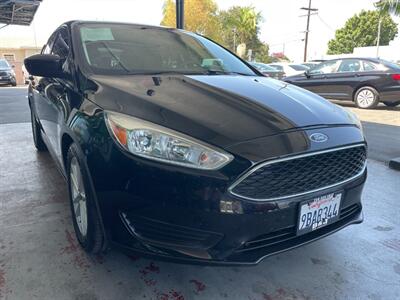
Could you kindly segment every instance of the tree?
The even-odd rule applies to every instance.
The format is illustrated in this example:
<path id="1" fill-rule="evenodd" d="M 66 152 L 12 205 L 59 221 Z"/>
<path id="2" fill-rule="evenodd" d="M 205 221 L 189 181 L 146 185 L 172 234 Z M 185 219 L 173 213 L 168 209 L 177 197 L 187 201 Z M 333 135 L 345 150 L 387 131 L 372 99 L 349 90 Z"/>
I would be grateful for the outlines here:
<path id="1" fill-rule="evenodd" d="M 375 5 L 380 12 L 383 13 L 387 13 L 392 14 L 398 16 L 400 16 L 400 0 L 381 0 L 376 3 L 375 4 Z"/>
<path id="2" fill-rule="evenodd" d="M 260 30 L 259 25 L 263 20 L 260 12 L 256 12 L 253 6 L 234 6 L 225 11 L 220 11 L 219 18 L 221 29 L 222 44 L 236 53 L 236 46 L 240 44 L 245 44 L 247 50 L 251 49 L 253 53 L 253 58 L 258 61 L 263 62 L 268 62 L 270 61 L 268 45 L 259 40 L 258 35 Z"/>
<path id="3" fill-rule="evenodd" d="M 214 0 L 185 0 L 185 4 L 184 8 L 185 12 L 185 29 L 191 31 L 204 35 L 216 41 L 221 41 L 219 22 L 217 16 L 218 8 Z M 160 25 L 174 27 L 176 26 L 176 5 L 174 0 L 165 0 L 163 7 L 163 18 Z"/>
<path id="4" fill-rule="evenodd" d="M 397 25 L 393 20 L 388 13 L 381 14 L 377 11 L 361 11 L 361 13 L 357 15 L 357 14 L 347 20 L 344 27 L 336 31 L 335 38 L 329 41 L 328 46 L 328 54 L 337 54 L 352 53 L 355 47 L 375 46 L 377 42 L 379 17 L 382 21 L 381 26 L 381 35 L 379 45 L 388 45 L 391 40 L 393 40 L 398 32 Z"/>

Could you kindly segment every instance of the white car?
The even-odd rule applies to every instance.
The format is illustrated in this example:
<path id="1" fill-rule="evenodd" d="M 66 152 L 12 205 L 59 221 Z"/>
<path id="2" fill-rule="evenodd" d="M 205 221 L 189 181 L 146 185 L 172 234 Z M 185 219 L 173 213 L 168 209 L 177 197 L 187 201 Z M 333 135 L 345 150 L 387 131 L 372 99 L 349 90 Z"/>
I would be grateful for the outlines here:
<path id="1" fill-rule="evenodd" d="M 308 70 L 309 69 L 305 66 L 300 64 L 290 63 L 271 63 L 267 65 L 269 65 L 281 71 L 282 71 L 287 75 L 285 76 L 289 76 L 301 74 Z"/>

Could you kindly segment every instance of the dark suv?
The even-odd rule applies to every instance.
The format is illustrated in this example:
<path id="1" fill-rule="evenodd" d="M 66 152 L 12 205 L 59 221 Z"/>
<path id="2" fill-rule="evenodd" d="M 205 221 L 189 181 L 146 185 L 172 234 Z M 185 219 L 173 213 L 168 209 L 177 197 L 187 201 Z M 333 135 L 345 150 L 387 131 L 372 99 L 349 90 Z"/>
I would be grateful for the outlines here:
<path id="1" fill-rule="evenodd" d="M 0 59 L 0 84 L 11 84 L 12 86 L 16 86 L 16 80 L 15 73 L 12 67 L 5 59 Z"/>

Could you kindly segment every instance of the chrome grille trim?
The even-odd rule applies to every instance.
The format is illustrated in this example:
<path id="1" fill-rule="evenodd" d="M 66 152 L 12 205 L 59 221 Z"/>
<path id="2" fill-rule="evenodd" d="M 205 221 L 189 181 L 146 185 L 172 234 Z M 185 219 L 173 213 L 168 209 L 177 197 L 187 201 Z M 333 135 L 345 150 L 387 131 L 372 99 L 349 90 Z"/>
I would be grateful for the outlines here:
<path id="1" fill-rule="evenodd" d="M 253 173 L 259 169 L 271 164 L 307 157 L 325 153 L 333 152 L 352 148 L 361 147 L 366 148 L 366 145 L 362 143 L 348 146 L 340 147 L 319 151 L 297 155 L 284 157 L 279 159 L 270 160 L 255 166 L 248 171 L 237 180 L 228 188 L 228 192 L 233 195 L 240 198 L 247 200 L 261 202 L 267 202 L 296 197 L 305 195 L 338 186 L 356 179 L 361 176 L 365 172 L 367 165 L 367 159 L 366 159 L 363 167 L 359 173 L 345 180 L 336 183 L 331 185 L 326 186 L 316 189 L 300 193 L 271 198 L 263 198 L 263 199 L 247 197 L 233 192 L 233 189 L 245 179 Z"/>

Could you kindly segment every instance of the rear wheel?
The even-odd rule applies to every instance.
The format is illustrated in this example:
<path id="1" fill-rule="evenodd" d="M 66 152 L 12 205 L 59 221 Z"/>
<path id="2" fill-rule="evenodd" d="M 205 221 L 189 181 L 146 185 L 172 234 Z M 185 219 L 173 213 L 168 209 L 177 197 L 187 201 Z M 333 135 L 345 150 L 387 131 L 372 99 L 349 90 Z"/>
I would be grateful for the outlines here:
<path id="1" fill-rule="evenodd" d="M 40 151 L 47 151 L 47 148 L 45 144 L 41 135 L 40 126 L 33 111 L 31 110 L 31 123 L 33 138 L 34 144 L 37 150 Z"/>
<path id="2" fill-rule="evenodd" d="M 94 200 L 94 194 L 89 183 L 88 173 L 78 155 L 78 149 L 76 144 L 72 144 L 68 150 L 67 159 L 67 168 L 70 203 L 74 227 L 77 238 L 80 244 L 85 251 L 89 253 L 96 254 L 102 252 L 105 239 Z"/>
<path id="3" fill-rule="evenodd" d="M 387 106 L 390 107 L 394 107 L 400 105 L 400 101 L 390 102 L 384 102 L 386 101 L 382 102 Z"/>
<path id="4" fill-rule="evenodd" d="M 374 88 L 366 86 L 359 89 L 356 93 L 354 97 L 354 101 L 357 106 L 358 107 L 364 109 L 369 109 L 374 108 L 378 105 L 379 101 L 379 94 Z"/>

